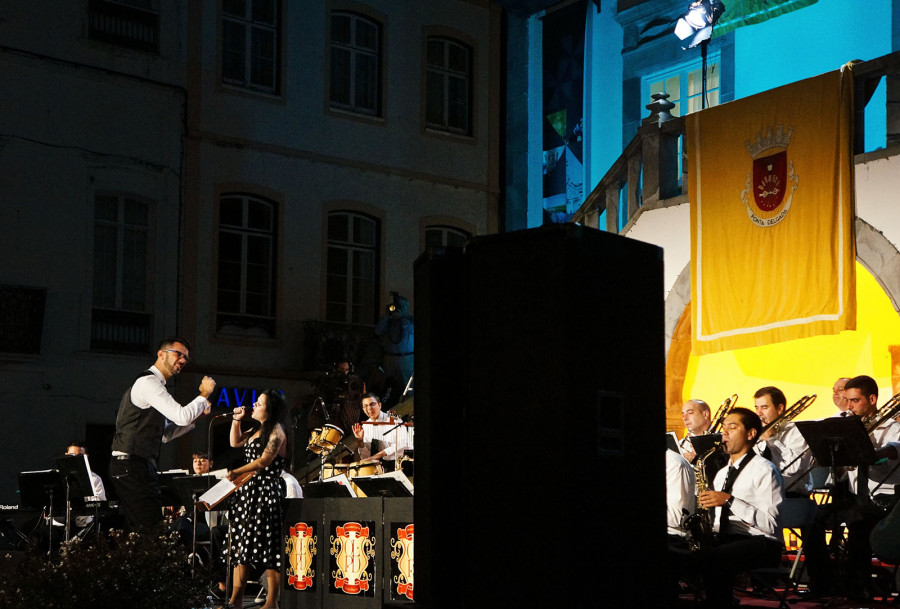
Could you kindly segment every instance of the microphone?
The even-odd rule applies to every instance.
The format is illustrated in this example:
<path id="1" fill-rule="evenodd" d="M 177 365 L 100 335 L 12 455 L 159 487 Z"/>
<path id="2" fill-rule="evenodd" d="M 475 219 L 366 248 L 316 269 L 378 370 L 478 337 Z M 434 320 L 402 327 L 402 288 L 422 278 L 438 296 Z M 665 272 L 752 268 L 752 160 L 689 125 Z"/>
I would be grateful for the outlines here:
<path id="1" fill-rule="evenodd" d="M 325 400 L 321 397 L 317 397 L 314 403 L 313 408 L 310 413 L 315 411 L 316 404 L 318 404 L 322 413 L 324 414 L 325 420 L 326 423 L 330 423 L 330 416 L 328 412 L 327 408 L 325 408 Z"/>
<path id="2" fill-rule="evenodd" d="M 232 418 L 234 415 L 233 411 L 229 413 L 227 413 L 219 414 L 214 416 L 214 419 L 227 418 Z"/>

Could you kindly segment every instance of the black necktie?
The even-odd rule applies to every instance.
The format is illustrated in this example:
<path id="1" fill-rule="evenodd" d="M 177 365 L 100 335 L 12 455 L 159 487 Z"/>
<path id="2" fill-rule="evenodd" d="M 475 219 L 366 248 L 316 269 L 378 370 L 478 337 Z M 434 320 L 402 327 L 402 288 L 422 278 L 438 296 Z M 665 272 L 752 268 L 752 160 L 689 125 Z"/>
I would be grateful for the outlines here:
<path id="1" fill-rule="evenodd" d="M 767 444 L 763 451 L 762 450 L 761 456 L 770 461 L 772 461 L 772 453 L 771 449 Z"/>
<path id="2" fill-rule="evenodd" d="M 739 470 L 740 469 L 729 464 L 725 482 L 721 492 L 730 493 L 731 491 Z M 729 522 L 730 510 L 729 506 L 723 505 L 721 508 L 719 524 L 719 533 L 720 537 L 727 534 L 728 522 Z"/>

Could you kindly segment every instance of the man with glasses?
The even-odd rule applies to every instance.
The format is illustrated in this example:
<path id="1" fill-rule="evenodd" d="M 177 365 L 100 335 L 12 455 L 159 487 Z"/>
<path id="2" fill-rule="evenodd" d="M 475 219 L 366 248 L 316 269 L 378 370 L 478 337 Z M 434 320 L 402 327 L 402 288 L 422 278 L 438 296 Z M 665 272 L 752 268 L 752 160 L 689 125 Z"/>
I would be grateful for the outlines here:
<path id="1" fill-rule="evenodd" d="M 199 387 L 199 395 L 183 407 L 165 389 L 166 380 L 180 373 L 189 360 L 190 344 L 183 338 L 166 338 L 161 341 L 157 350 L 157 360 L 149 369 L 139 374 L 122 398 L 117 415 L 109 474 L 130 530 L 147 532 L 156 529 L 162 522 L 162 501 L 157 476 L 157 462 L 161 445 L 191 430 L 196 419 L 210 411 L 209 397 L 217 385 L 211 377 L 204 376 Z"/>

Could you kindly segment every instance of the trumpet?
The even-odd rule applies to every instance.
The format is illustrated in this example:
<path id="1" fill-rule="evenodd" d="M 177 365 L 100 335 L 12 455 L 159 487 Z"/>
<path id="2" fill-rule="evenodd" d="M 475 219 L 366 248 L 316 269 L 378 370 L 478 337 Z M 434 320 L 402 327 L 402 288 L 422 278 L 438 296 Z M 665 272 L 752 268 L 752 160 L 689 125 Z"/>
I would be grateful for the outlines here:
<path id="1" fill-rule="evenodd" d="M 761 437 L 771 430 L 773 435 L 777 434 L 783 424 L 794 419 L 810 405 L 815 401 L 817 394 L 807 395 L 801 398 L 791 406 L 787 408 L 773 420 L 763 427 L 758 437 Z"/>
<path id="2" fill-rule="evenodd" d="M 725 419 L 732 409 L 736 407 L 739 396 L 736 394 L 731 394 L 733 395 L 725 400 L 716 411 L 707 433 L 711 434 L 719 431 Z"/>

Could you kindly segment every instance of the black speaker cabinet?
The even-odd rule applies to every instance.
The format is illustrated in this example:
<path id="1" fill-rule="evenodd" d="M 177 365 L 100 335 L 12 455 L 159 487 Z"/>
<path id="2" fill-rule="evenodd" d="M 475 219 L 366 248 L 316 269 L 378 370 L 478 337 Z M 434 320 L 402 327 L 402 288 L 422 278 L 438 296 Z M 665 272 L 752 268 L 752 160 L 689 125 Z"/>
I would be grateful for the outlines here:
<path id="1" fill-rule="evenodd" d="M 417 260 L 415 270 L 416 322 L 416 603 L 429 608 L 483 607 L 624 606 L 637 598 L 646 606 L 662 606 L 662 566 L 665 560 L 664 395 L 664 319 L 662 250 L 653 245 L 571 224 L 476 238 L 460 249 L 430 249 Z"/>

